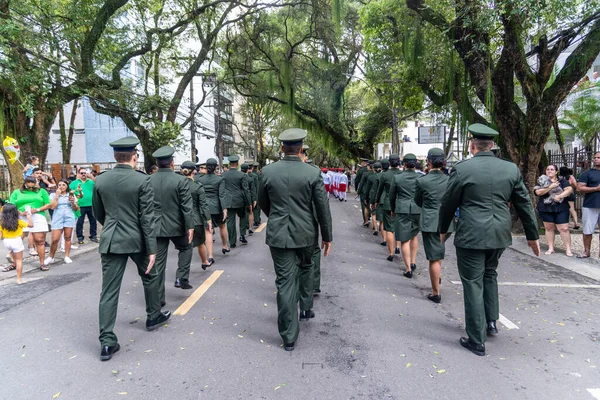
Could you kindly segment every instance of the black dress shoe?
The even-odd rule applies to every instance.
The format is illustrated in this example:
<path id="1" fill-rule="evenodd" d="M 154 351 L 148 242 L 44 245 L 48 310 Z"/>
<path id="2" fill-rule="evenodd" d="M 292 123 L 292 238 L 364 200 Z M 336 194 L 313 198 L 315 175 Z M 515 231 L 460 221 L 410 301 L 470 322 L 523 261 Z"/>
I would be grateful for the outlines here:
<path id="1" fill-rule="evenodd" d="M 202 269 L 205 270 L 213 264 L 210 263 L 208 264 L 201 264 Z"/>
<path id="2" fill-rule="evenodd" d="M 400 254 L 400 248 L 396 248 L 395 250 L 395 254 Z"/>
<path id="3" fill-rule="evenodd" d="M 411 271 L 415 271 L 417 268 L 416 264 L 410 264 L 411 270 Z"/>
<path id="4" fill-rule="evenodd" d="M 246 236 L 241 236 L 240 241 L 241 243 L 245 245 L 246 244 L 248 244 L 248 242 L 246 238 L 244 237 Z"/>
<path id="5" fill-rule="evenodd" d="M 469 338 L 462 337 L 461 336 L 460 341 L 461 346 L 465 347 L 473 353 L 479 356 L 485 356 L 485 345 L 483 344 L 476 344 L 472 342 Z"/>
<path id="6" fill-rule="evenodd" d="M 313 292 L 314 295 L 317 295 L 321 293 L 321 289 L 314 289 Z"/>
<path id="7" fill-rule="evenodd" d="M 285 343 L 284 346 L 285 351 L 293 351 L 295 347 L 295 342 L 291 342 L 293 343 Z"/>
<path id="8" fill-rule="evenodd" d="M 378 231 L 374 231 L 373 234 L 375 236 L 379 235 L 378 234 Z"/>
<path id="9" fill-rule="evenodd" d="M 229 253 L 231 251 L 230 248 L 226 248 L 228 249 L 222 249 L 222 253 L 225 254 Z"/>
<path id="10" fill-rule="evenodd" d="M 161 304 L 161 308 L 165 306 L 166 305 L 166 301 L 162 301 Z"/>
<path id="11" fill-rule="evenodd" d="M 380 243 L 381 246 L 385 246 L 388 244 L 386 243 L 388 242 L 384 241 Z"/>
<path id="12" fill-rule="evenodd" d="M 158 327 L 169 319 L 171 315 L 171 311 L 164 311 L 156 318 L 151 320 L 147 318 L 146 324 L 146 328 L 149 332 L 150 331 L 157 329 Z"/>
<path id="13" fill-rule="evenodd" d="M 310 319 L 315 317 L 315 314 L 313 310 L 309 309 L 310 310 L 300 311 L 300 316 L 299 320 L 302 321 L 307 321 Z"/>
<path id="14" fill-rule="evenodd" d="M 496 326 L 496 321 L 487 321 L 487 334 L 491 336 L 494 336 L 499 334 L 498 330 Z"/>
<path id="15" fill-rule="evenodd" d="M 411 271 L 407 271 L 403 273 L 404 276 L 408 278 L 412 278 L 413 276 L 412 272 Z"/>
<path id="16" fill-rule="evenodd" d="M 387 258 L 388 261 L 393 261 L 394 259 L 394 255 L 389 255 Z"/>
<path id="17" fill-rule="evenodd" d="M 436 295 L 430 294 L 426 297 L 430 300 L 435 303 L 438 303 L 438 305 L 441 301 L 441 295 Z"/>
<path id="18" fill-rule="evenodd" d="M 106 361 L 111 359 L 113 354 L 119 351 L 120 350 L 120 346 L 117 342 L 117 344 L 113 346 L 102 346 L 101 349 L 101 353 L 100 357 L 101 361 Z"/>
<path id="19" fill-rule="evenodd" d="M 176 279 L 174 286 L 177 288 L 186 289 L 192 289 L 193 287 L 194 286 L 190 285 L 188 281 L 183 281 L 179 279 Z"/>
<path id="20" fill-rule="evenodd" d="M 208 261 L 209 261 L 209 265 L 210 265 L 212 266 L 215 262 L 214 258 L 209 258 Z"/>
<path id="21" fill-rule="evenodd" d="M 248 233 L 249 236 L 252 236 L 253 235 L 253 231 L 251 230 L 249 230 Z"/>

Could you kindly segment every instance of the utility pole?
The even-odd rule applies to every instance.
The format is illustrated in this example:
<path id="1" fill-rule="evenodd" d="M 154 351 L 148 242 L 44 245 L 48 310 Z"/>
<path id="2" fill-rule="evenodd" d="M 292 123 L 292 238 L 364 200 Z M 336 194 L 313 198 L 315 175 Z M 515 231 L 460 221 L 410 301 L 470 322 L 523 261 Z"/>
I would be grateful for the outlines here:
<path id="1" fill-rule="evenodd" d="M 192 76 L 190 83 L 190 113 L 191 117 L 190 128 L 191 136 L 190 140 L 191 146 L 191 160 L 195 160 L 197 156 L 196 143 L 195 120 L 195 114 L 194 91 L 194 81 Z"/>
<path id="2" fill-rule="evenodd" d="M 215 126 L 217 135 L 216 135 L 218 154 L 219 168 L 222 172 L 223 158 L 223 141 L 222 134 L 220 126 L 220 116 L 221 112 L 220 105 L 220 83 L 217 77 L 216 80 L 216 98 L 215 105 L 216 113 Z"/>

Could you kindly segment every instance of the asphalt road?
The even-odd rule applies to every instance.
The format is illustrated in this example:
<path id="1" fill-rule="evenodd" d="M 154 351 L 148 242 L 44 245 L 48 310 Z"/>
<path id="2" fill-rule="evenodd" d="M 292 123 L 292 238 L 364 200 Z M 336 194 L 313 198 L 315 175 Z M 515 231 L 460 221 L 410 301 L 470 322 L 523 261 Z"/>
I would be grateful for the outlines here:
<path id="1" fill-rule="evenodd" d="M 316 318 L 302 324 L 295 352 L 284 352 L 277 330 L 274 273 L 263 230 L 249 238 L 250 245 L 239 247 L 225 256 L 215 252 L 216 265 L 202 272 L 198 255 L 194 255 L 191 278 L 195 290 L 185 291 L 173 287 L 177 253 L 170 253 L 167 275 L 167 309 L 175 310 L 216 270 L 224 271 L 184 316 L 173 316 L 165 327 L 146 333 L 142 285 L 132 263 L 124 276 L 115 331 L 123 348 L 109 362 L 100 362 L 97 313 L 101 273 L 98 253 L 89 253 L 78 257 L 72 265 L 55 265 L 49 273 L 33 272 L 26 275 L 27 284 L 17 287 L 12 279 L 0 282 L 1 399 L 405 399 L 589 399 L 600 398 L 600 288 L 600 282 L 508 249 L 502 257 L 498 280 L 509 284 L 500 287 L 501 312 L 513 330 L 499 323 L 500 335 L 487 341 L 487 357 L 478 357 L 459 346 L 458 339 L 464 334 L 462 294 L 458 276 L 453 245 L 447 245 L 447 258 L 443 264 L 442 304 L 436 305 L 427 300 L 429 281 L 424 254 L 420 250 L 416 277 L 411 280 L 402 277 L 399 257 L 388 263 L 384 249 L 368 228 L 362 228 L 357 201 L 340 202 L 330 200 L 334 219 L 334 245 L 331 255 L 322 261 L 323 292 L 315 301 Z"/>

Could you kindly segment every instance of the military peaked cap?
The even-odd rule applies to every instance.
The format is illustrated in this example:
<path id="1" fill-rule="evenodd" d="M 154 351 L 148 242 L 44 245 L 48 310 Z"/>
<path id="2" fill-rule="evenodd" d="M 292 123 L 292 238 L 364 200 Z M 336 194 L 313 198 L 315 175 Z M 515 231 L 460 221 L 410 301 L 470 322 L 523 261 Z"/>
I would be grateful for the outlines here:
<path id="1" fill-rule="evenodd" d="M 173 155 L 175 151 L 171 146 L 164 146 L 156 150 L 152 155 L 153 157 L 157 159 L 165 159 L 172 158 Z"/>
<path id="2" fill-rule="evenodd" d="M 117 140 L 108 144 L 113 148 L 114 151 L 127 152 L 133 151 L 140 142 L 136 137 L 132 136 L 128 136 Z"/>
<path id="3" fill-rule="evenodd" d="M 472 135 L 472 137 L 477 139 L 492 140 L 496 138 L 499 134 L 499 132 L 483 124 L 477 123 L 468 126 L 468 130 Z"/>

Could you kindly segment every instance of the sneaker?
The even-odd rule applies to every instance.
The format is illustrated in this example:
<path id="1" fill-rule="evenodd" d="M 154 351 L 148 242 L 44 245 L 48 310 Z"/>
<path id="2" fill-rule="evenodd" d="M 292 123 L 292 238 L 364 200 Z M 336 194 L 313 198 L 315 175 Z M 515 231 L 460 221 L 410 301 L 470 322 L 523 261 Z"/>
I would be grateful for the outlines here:
<path id="1" fill-rule="evenodd" d="M 78 241 L 78 244 L 81 245 L 85 244 L 84 240 L 82 239 Z"/>
<path id="2" fill-rule="evenodd" d="M 73 244 L 71 245 L 71 249 L 79 249 L 79 246 L 77 246 Z M 60 251 L 63 251 L 64 253 L 64 248 Z"/>
<path id="3" fill-rule="evenodd" d="M 32 256 L 38 256 L 38 253 L 36 249 L 34 248 L 29 248 L 29 255 Z"/>
<path id="4" fill-rule="evenodd" d="M 95 237 L 94 238 L 90 238 L 90 241 L 95 243 L 99 243 L 99 239 Z"/>
<path id="5" fill-rule="evenodd" d="M 51 264 L 55 262 L 54 258 L 50 257 L 49 257 L 45 259 L 44 264 L 46 266 Z"/>
<path id="6" fill-rule="evenodd" d="M 73 262 L 71 258 L 69 257 L 65 257 L 64 259 L 64 263 L 67 264 L 69 264 Z"/>

